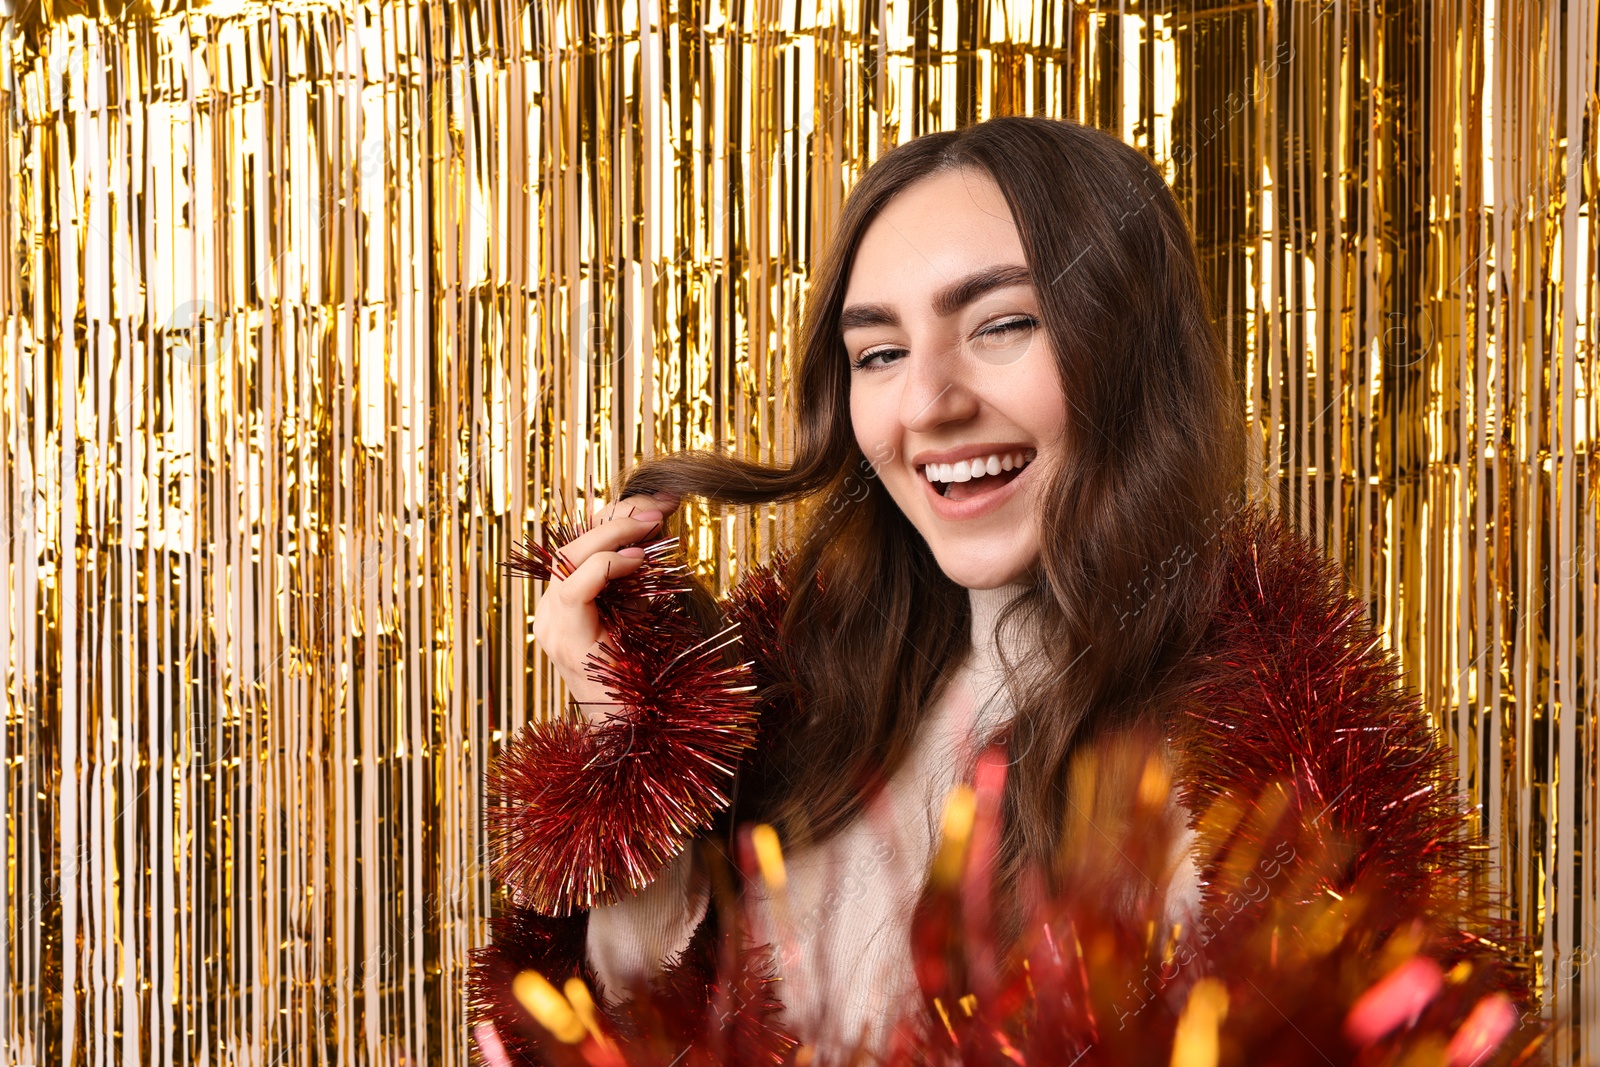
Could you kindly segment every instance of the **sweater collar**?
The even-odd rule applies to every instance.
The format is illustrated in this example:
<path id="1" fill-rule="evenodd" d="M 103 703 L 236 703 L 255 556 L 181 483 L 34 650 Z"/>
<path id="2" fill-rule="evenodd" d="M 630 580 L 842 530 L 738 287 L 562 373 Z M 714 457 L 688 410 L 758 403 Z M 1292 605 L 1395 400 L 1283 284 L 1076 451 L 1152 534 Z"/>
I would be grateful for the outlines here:
<path id="1" fill-rule="evenodd" d="M 997 632 L 997 626 L 1004 609 L 1029 589 L 1025 583 L 1013 583 L 993 588 L 968 590 L 971 620 L 970 638 L 975 663 L 981 667 L 1000 668 L 999 650 L 1003 648 L 1008 658 L 1015 662 L 1021 660 L 1026 652 L 1025 635 L 1019 632 L 1026 624 L 1026 618 L 1014 618 L 1003 633 Z"/>

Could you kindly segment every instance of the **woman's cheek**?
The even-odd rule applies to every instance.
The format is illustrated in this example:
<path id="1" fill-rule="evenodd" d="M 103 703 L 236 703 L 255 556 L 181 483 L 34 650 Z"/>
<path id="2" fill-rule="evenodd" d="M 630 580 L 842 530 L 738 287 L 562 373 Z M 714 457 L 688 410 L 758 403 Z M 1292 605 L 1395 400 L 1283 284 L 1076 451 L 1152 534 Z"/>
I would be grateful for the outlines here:
<path id="1" fill-rule="evenodd" d="M 886 468 L 882 473 L 884 483 L 892 498 L 906 516 L 914 522 L 918 511 L 915 506 L 920 488 L 913 480 L 913 476 L 900 466 Z"/>

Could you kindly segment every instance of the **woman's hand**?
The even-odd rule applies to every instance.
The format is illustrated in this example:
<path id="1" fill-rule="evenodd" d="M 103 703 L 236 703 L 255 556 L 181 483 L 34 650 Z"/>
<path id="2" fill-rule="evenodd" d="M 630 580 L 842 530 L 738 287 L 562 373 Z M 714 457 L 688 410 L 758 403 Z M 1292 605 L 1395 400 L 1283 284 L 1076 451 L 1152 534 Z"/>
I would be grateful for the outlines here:
<path id="1" fill-rule="evenodd" d="M 585 716 L 591 723 L 603 720 L 617 702 L 614 696 L 587 676 L 585 662 L 607 635 L 594 600 L 610 580 L 633 573 L 643 563 L 644 549 L 635 544 L 659 533 L 679 501 L 665 494 L 631 496 L 599 510 L 593 527 L 560 550 L 572 570 L 570 578 L 552 578 L 536 609 L 533 624 L 534 639 L 552 661 Z"/>

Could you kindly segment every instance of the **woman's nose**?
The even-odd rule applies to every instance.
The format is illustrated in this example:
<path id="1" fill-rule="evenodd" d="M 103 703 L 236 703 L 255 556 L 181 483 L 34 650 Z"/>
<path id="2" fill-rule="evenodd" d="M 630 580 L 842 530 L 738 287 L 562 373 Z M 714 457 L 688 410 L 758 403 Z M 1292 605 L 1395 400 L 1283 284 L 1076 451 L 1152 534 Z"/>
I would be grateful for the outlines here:
<path id="1" fill-rule="evenodd" d="M 954 342 L 940 339 L 914 345 L 907 359 L 907 373 L 901 399 L 900 419 L 903 426 L 914 431 L 925 431 L 946 423 L 971 417 L 977 407 L 976 395 L 968 378 L 971 369 Z"/>

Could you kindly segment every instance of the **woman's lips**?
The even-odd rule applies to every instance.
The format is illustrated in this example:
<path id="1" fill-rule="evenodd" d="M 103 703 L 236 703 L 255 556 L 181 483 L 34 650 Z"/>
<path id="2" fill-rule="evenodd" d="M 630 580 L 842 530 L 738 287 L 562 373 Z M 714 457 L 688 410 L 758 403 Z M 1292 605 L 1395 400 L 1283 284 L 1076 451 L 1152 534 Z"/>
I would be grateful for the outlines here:
<path id="1" fill-rule="evenodd" d="M 998 475 L 960 484 L 965 488 L 975 488 L 981 491 L 965 498 L 955 498 L 940 495 L 934 484 L 919 474 L 917 479 L 922 483 L 932 511 L 939 518 L 952 521 L 963 521 L 979 518 L 999 508 L 1017 492 L 1017 488 L 1036 464 L 1031 462 L 1003 481 Z M 983 482 L 990 482 L 994 487 L 986 490 L 982 489 Z"/>

